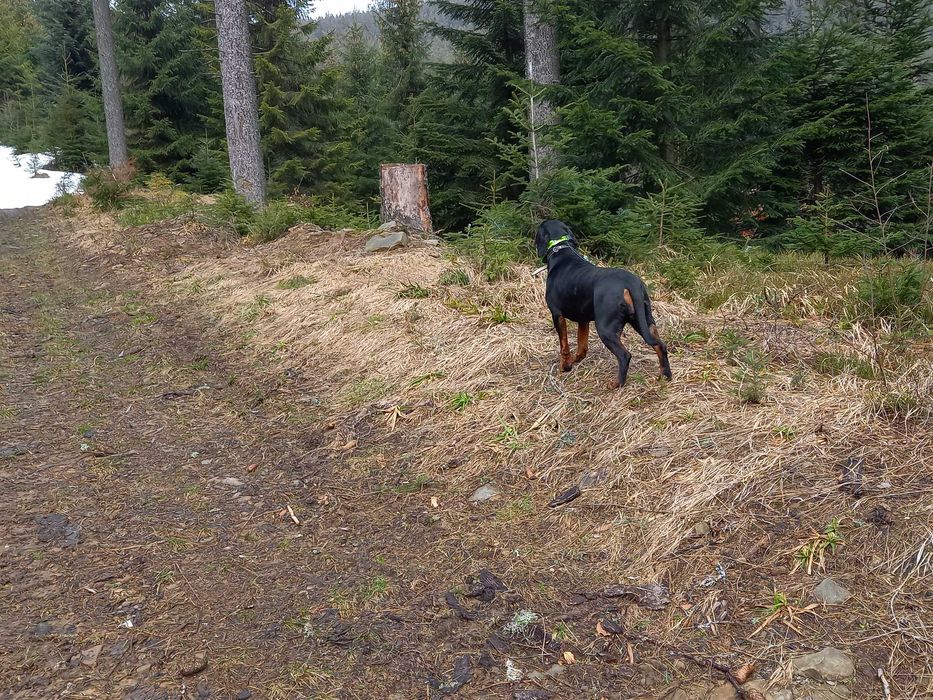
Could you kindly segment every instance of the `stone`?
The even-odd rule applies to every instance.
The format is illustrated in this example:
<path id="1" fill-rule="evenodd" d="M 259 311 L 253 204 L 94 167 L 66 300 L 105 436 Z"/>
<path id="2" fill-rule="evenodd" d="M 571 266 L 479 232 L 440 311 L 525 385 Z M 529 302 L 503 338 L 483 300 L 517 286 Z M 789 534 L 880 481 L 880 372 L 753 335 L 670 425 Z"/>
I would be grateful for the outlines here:
<path id="1" fill-rule="evenodd" d="M 230 486 L 237 488 L 242 487 L 246 484 L 243 481 L 235 477 L 226 477 L 221 479 L 221 483 Z"/>
<path id="2" fill-rule="evenodd" d="M 0 448 L 0 457 L 6 458 L 24 455 L 28 453 L 28 448 L 23 445 L 14 445 Z"/>
<path id="3" fill-rule="evenodd" d="M 103 644 L 92 647 L 81 652 L 81 663 L 86 666 L 92 667 L 96 666 L 98 658 L 103 648 Z"/>
<path id="4" fill-rule="evenodd" d="M 403 231 L 397 231 L 384 234 L 377 234 L 369 238 L 365 245 L 365 252 L 371 252 L 388 251 L 408 244 L 408 234 Z"/>
<path id="5" fill-rule="evenodd" d="M 377 230 L 381 231 L 385 231 L 394 230 L 400 227 L 397 222 L 393 220 L 390 220 L 380 225 Z"/>
<path id="6" fill-rule="evenodd" d="M 40 637 L 44 637 L 52 634 L 54 630 L 52 625 L 47 622 L 39 622 L 35 627 L 33 631 L 33 635 Z"/>
<path id="7" fill-rule="evenodd" d="M 803 694 L 798 695 L 799 700 L 845 700 L 851 697 L 851 692 L 847 686 L 840 684 L 833 685 L 827 684 L 816 684 L 803 691 Z"/>
<path id="8" fill-rule="evenodd" d="M 252 697 L 252 693 L 249 689 L 245 689 L 241 691 L 235 696 L 237 700 L 248 700 Z"/>
<path id="9" fill-rule="evenodd" d="M 184 660 L 181 665 L 180 670 L 181 675 L 186 677 L 196 675 L 204 671 L 208 667 L 207 653 L 201 652 L 189 657 Z"/>
<path id="10" fill-rule="evenodd" d="M 794 693 L 791 689 L 784 689 L 773 692 L 766 695 L 767 700 L 795 700 Z"/>
<path id="11" fill-rule="evenodd" d="M 37 539 L 41 542 L 47 543 L 59 540 L 63 546 L 74 546 L 78 544 L 80 537 L 80 530 L 77 526 L 71 525 L 68 516 L 61 514 L 50 514 L 36 517 L 37 533 Z"/>
<path id="12" fill-rule="evenodd" d="M 666 695 L 662 696 L 661 700 L 690 700 L 690 698 L 684 690 L 677 688 L 673 692 Z"/>
<path id="13" fill-rule="evenodd" d="M 843 652 L 833 647 L 826 647 L 818 652 L 795 658 L 792 662 L 794 674 L 819 681 L 838 681 L 852 678 L 855 674 L 855 667 L 851 658 Z"/>
<path id="14" fill-rule="evenodd" d="M 756 690 L 763 696 L 767 694 L 768 683 L 765 679 L 755 679 L 749 681 L 742 685 L 742 690 Z"/>
<path id="15" fill-rule="evenodd" d="M 839 605 L 845 603 L 848 599 L 852 597 L 852 593 L 832 579 L 826 578 L 817 585 L 813 592 L 814 599 L 818 602 L 829 605 Z"/>
<path id="16" fill-rule="evenodd" d="M 695 524 L 692 528 L 690 534 L 695 537 L 704 537 L 710 534 L 712 530 L 710 524 L 705 521 L 700 521 Z"/>
<path id="17" fill-rule="evenodd" d="M 476 489 L 469 499 L 470 502 L 478 503 L 499 498 L 501 496 L 501 492 L 498 488 L 491 484 L 486 484 Z"/>
<path id="18" fill-rule="evenodd" d="M 708 696 L 708 700 L 738 700 L 739 697 L 734 687 L 729 682 L 715 687 Z"/>

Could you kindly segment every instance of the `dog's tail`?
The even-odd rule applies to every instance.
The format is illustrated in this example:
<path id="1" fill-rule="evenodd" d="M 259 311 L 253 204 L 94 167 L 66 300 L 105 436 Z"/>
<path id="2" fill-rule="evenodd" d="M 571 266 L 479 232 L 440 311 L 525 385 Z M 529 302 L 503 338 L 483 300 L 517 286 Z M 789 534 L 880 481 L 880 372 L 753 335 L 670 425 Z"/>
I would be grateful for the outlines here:
<path id="1" fill-rule="evenodd" d="M 649 345 L 654 345 L 658 342 L 656 331 L 652 331 L 655 322 L 654 321 L 647 294 L 643 290 L 637 295 L 631 295 L 632 300 L 632 304 L 636 321 L 636 329 Z"/>
<path id="2" fill-rule="evenodd" d="M 670 380 L 672 376 L 666 346 L 658 334 L 656 325 L 653 316 L 647 291 L 643 287 L 637 300 L 626 290 L 627 304 L 630 298 L 634 310 L 636 329 L 648 345 L 653 347 L 658 356 L 662 375 Z"/>

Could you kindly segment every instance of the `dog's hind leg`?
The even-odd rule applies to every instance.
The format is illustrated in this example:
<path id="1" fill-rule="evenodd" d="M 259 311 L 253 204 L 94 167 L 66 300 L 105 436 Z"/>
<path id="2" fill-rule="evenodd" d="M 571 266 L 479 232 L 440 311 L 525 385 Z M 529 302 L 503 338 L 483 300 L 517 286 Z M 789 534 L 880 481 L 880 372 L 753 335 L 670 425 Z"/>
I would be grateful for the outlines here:
<path id="1" fill-rule="evenodd" d="M 666 345 L 660 338 L 651 310 L 649 302 L 646 300 L 640 305 L 642 314 L 636 313 L 638 323 L 636 327 L 638 331 L 648 345 L 652 346 L 658 358 L 659 363 L 660 377 L 671 380 L 672 376 Z"/>
<path id="2" fill-rule="evenodd" d="M 587 356 L 588 350 L 589 328 L 589 322 L 580 322 L 578 325 L 578 329 L 576 350 L 576 354 L 574 359 L 574 363 L 580 362 Z"/>
<path id="3" fill-rule="evenodd" d="M 618 361 L 618 372 L 617 379 L 609 384 L 611 388 L 618 388 L 624 386 L 626 380 L 631 359 L 631 355 L 623 345 L 620 340 L 620 336 L 622 328 L 622 324 L 613 324 L 609 327 L 601 327 L 597 322 L 597 331 L 600 338 L 603 343 L 615 356 Z"/>
<path id="4" fill-rule="evenodd" d="M 573 365 L 569 345 L 566 320 L 563 316 L 552 314 L 554 326 L 559 338 L 560 350 L 560 361 L 561 369 L 566 372 L 571 370 Z"/>

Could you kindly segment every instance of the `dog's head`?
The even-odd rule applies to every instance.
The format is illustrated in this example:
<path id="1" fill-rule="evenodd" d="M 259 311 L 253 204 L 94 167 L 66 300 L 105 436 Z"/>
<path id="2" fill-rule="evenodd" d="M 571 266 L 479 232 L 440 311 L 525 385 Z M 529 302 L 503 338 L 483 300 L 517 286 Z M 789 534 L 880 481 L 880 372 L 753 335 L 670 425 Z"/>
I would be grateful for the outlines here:
<path id="1" fill-rule="evenodd" d="M 535 247 L 539 258 L 544 259 L 552 246 L 552 242 L 560 241 L 564 239 L 566 243 L 577 248 L 577 241 L 571 229 L 563 222 L 556 220 L 546 220 L 538 226 L 535 236 Z"/>

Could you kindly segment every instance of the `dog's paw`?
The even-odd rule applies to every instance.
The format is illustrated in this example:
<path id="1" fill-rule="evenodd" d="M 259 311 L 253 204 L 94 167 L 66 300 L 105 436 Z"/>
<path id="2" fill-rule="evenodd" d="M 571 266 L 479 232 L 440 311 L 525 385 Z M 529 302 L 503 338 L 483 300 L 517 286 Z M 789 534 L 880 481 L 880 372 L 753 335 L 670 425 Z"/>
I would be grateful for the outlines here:
<path id="1" fill-rule="evenodd" d="M 614 390 L 618 389 L 622 386 L 617 379 L 613 379 L 607 384 L 607 388 L 610 390 Z"/>

